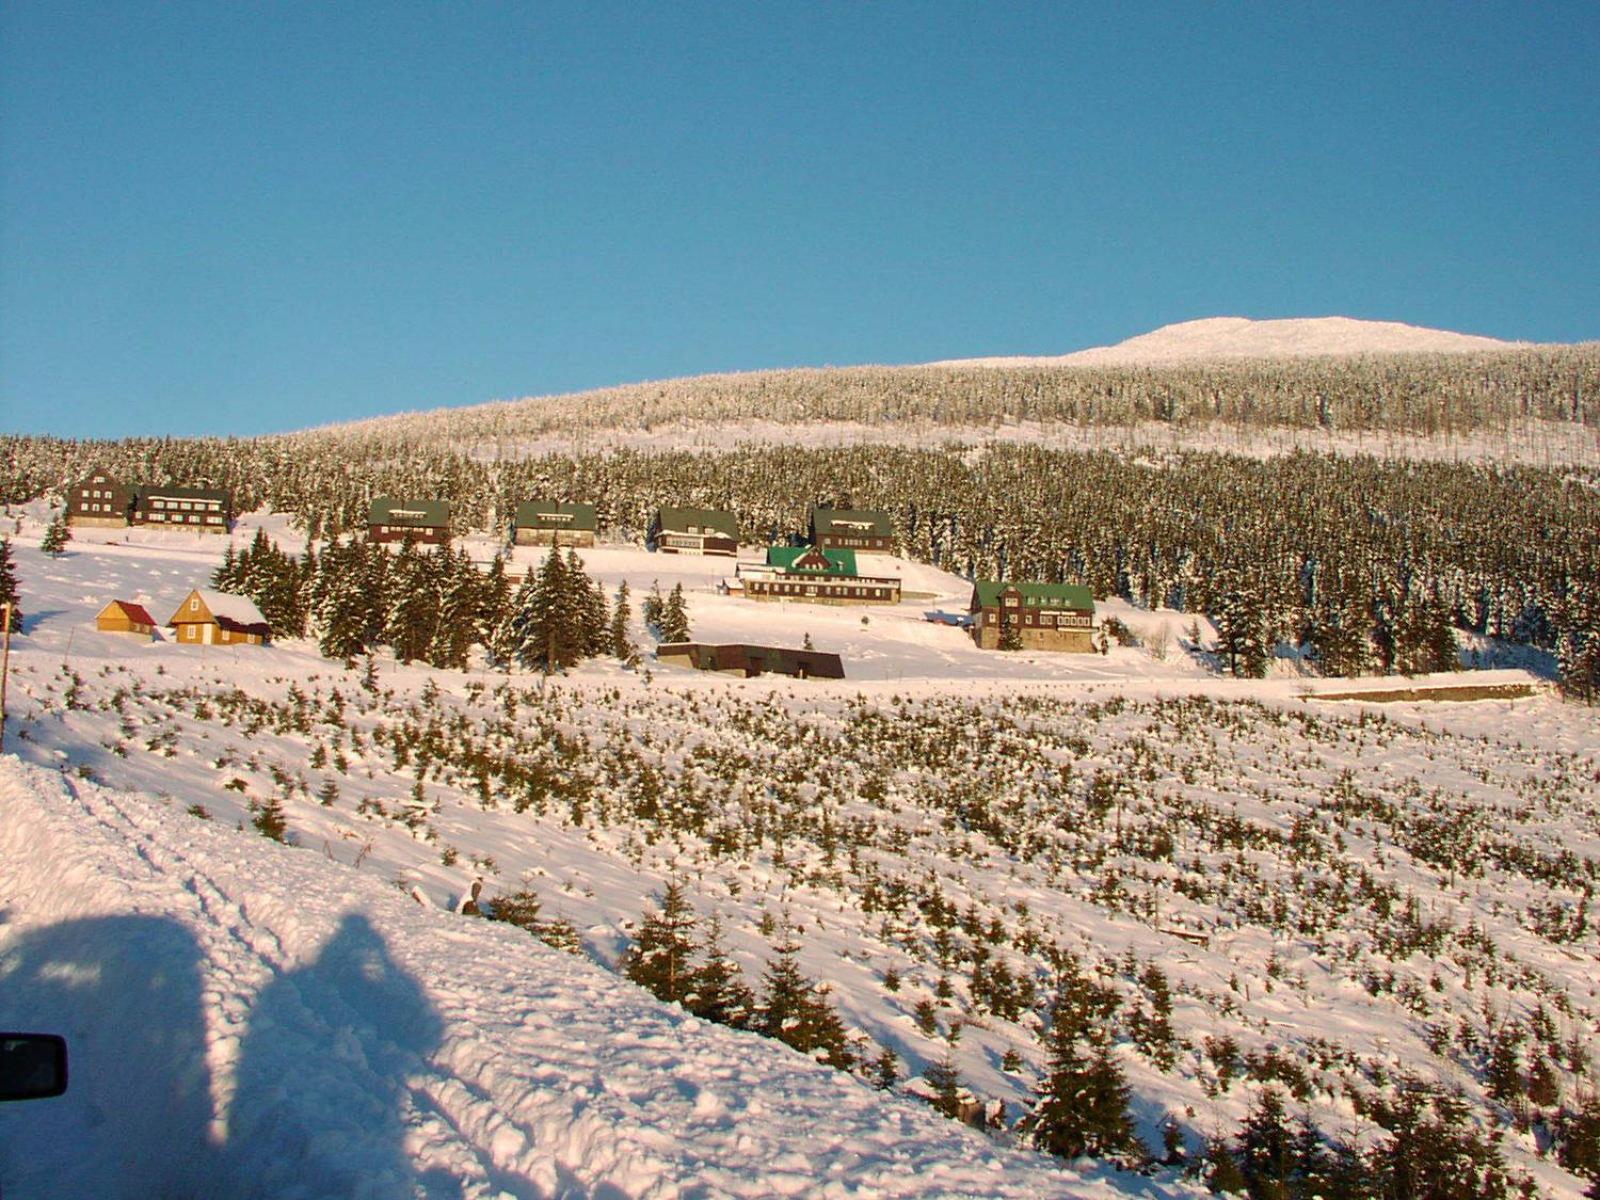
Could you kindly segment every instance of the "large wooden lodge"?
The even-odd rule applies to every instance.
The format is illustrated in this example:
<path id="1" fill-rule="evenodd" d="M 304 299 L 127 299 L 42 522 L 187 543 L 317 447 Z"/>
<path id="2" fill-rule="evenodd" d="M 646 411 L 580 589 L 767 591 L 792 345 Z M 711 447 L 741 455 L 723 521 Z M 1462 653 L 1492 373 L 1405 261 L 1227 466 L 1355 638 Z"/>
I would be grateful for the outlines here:
<path id="1" fill-rule="evenodd" d="M 758 601 L 793 600 L 810 603 L 850 605 L 861 604 L 899 604 L 901 597 L 900 579 L 863 576 L 858 571 L 854 550 L 775 546 L 768 548 L 764 565 L 740 565 L 738 571 L 745 596 Z"/>
<path id="2" fill-rule="evenodd" d="M 848 510 L 817 507 L 813 509 L 810 520 L 812 545 L 826 549 L 847 549 L 892 554 L 895 549 L 895 536 L 892 522 L 886 513 L 873 510 Z"/>
<path id="3" fill-rule="evenodd" d="M 688 508 L 661 507 L 652 523 L 651 540 L 659 553 L 737 556 L 739 543 L 739 531 L 734 515 L 729 511 Z"/>
<path id="4" fill-rule="evenodd" d="M 1077 585 L 1041 583 L 1017 583 L 981 580 L 975 583 L 970 605 L 972 637 L 981 649 L 999 649 L 1006 627 L 1015 630 L 1022 649 L 1092 653 L 1095 606 L 1090 589 Z"/>
<path id="5" fill-rule="evenodd" d="M 133 490 L 120 483 L 106 472 L 96 470 L 68 489 L 66 512 L 67 524 L 71 526 L 98 527 L 127 527 L 135 504 Z"/>
<path id="6" fill-rule="evenodd" d="M 408 537 L 417 543 L 444 544 L 450 541 L 450 506 L 447 501 L 406 499 L 379 497 L 372 501 L 369 511 L 368 532 L 369 540 L 376 543 L 402 542 Z"/>
<path id="7" fill-rule="evenodd" d="M 595 545 L 598 526 L 596 508 L 591 504 L 535 500 L 519 503 L 515 509 L 512 541 L 516 546 L 591 547 Z"/>
<path id="8" fill-rule="evenodd" d="M 231 528 L 233 516 L 231 499 L 226 490 L 159 485 L 131 488 L 120 483 L 107 472 L 96 470 L 68 489 L 66 519 L 69 526 L 117 528 L 138 525 L 177 528 L 195 532 L 226 534 Z"/>

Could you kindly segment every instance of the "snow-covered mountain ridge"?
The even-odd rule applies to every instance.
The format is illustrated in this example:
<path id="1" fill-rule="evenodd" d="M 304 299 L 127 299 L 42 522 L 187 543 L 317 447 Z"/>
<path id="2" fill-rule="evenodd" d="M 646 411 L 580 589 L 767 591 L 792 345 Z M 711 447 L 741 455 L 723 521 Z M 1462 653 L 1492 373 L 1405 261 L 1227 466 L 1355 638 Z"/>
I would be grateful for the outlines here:
<path id="1" fill-rule="evenodd" d="M 1526 349 L 1530 344 L 1398 323 L 1331 316 L 1315 318 L 1254 319 L 1239 317 L 1204 318 L 1168 325 L 1110 346 L 1096 347 L 1058 356 L 1005 356 L 940 361 L 937 366 L 1099 366 L 1189 363 L 1234 359 L 1275 359 L 1412 354 L 1448 354 Z"/>

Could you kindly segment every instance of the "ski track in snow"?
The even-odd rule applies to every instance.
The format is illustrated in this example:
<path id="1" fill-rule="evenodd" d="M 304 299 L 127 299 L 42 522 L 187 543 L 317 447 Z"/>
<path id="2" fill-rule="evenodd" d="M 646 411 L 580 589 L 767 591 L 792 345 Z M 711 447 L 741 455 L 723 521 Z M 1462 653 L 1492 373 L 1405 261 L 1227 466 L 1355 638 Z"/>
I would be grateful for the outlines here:
<path id="1" fill-rule="evenodd" d="M 521 932 L 421 907 L 395 889 L 307 850 L 275 846 L 152 797 L 114 791 L 0 759 L 0 906 L 0 1027 L 58 1029 L 73 1045 L 74 1084 L 66 1097 L 0 1112 L 0 1176 L 10 1200 L 52 1196 L 496 1197 L 1067 1196 L 1199 1194 L 1107 1171 L 1082 1175 L 994 1143 L 764 1039 L 710 1025 L 655 1001 L 595 966 L 548 949 Z"/>

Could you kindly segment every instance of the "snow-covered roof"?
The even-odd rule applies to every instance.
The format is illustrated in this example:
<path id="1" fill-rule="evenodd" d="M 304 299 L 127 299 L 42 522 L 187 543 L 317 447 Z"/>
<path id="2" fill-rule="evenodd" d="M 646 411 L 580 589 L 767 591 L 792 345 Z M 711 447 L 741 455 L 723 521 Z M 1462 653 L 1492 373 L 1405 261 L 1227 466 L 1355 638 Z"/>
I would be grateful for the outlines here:
<path id="1" fill-rule="evenodd" d="M 255 626 L 268 627 L 267 621 L 253 601 L 244 596 L 206 589 L 194 589 L 179 607 L 167 624 L 174 625 L 184 615 L 189 599 L 197 596 L 203 605 L 220 624 L 225 623 L 243 629 Z"/>

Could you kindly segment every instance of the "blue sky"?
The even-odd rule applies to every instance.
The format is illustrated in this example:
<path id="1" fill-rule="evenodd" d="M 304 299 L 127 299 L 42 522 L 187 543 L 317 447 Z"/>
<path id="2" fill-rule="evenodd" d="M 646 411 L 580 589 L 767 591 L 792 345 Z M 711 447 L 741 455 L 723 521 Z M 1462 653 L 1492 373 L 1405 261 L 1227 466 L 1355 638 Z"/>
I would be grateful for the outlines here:
<path id="1" fill-rule="evenodd" d="M 720 370 L 1072 351 L 1195 317 L 1351 315 L 1540 341 L 1600 338 L 1600 5 L 659 4 L 90 4 L 9 0 L 0 9 L 0 429 L 76 436 L 264 432 L 360 416 Z"/>

